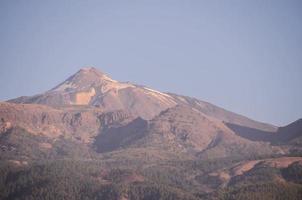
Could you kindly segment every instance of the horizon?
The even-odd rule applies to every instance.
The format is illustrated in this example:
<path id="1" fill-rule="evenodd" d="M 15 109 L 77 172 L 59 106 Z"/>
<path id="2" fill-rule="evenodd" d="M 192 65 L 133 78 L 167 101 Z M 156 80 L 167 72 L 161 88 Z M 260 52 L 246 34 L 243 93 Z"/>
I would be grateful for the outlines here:
<path id="1" fill-rule="evenodd" d="M 1 87 L 0 102 L 21 96 L 30 96 L 47 91 L 59 84 L 85 66 L 92 66 L 103 72 L 115 80 L 123 82 L 127 81 L 152 88 L 162 92 L 169 92 L 194 97 L 255 120 L 279 126 L 284 126 L 302 118 L 302 94 L 300 90 L 302 83 L 302 38 L 301 15 L 302 2 L 297 0 L 283 1 L 248 1 L 244 2 L 234 1 L 225 2 L 211 1 L 182 1 L 126 2 L 118 1 L 106 2 L 88 1 L 74 1 L 72 5 L 66 1 L 40 2 L 34 1 L 18 2 L 14 1 L 0 2 L 0 23 L 3 28 L 0 33 L 0 83 Z"/>

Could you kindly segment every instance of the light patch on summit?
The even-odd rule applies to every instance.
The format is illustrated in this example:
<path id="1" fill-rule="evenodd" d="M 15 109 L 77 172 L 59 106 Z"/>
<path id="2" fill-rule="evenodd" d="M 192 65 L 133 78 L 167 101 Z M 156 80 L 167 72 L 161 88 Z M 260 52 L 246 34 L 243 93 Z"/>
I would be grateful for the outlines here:
<path id="1" fill-rule="evenodd" d="M 151 95 L 157 99 L 164 104 L 169 105 L 167 106 L 175 105 L 177 104 L 170 95 L 162 93 L 158 91 L 148 88 L 144 87 L 145 90 L 144 91 L 146 94 Z"/>
<path id="2" fill-rule="evenodd" d="M 116 90 L 116 91 L 127 88 L 132 87 L 132 88 L 136 86 L 131 85 L 133 84 L 124 83 L 120 83 L 116 81 L 110 81 L 112 82 L 108 82 L 102 86 L 101 91 L 103 93 L 105 93 L 111 90 Z"/>
<path id="3" fill-rule="evenodd" d="M 157 93 L 164 96 L 171 98 L 173 98 L 169 95 L 158 91 L 145 87 L 143 88 L 152 92 Z"/>
<path id="4" fill-rule="evenodd" d="M 103 80 L 111 82 L 118 83 L 118 81 L 112 79 L 106 75 L 104 74 L 102 77 Z"/>
<path id="5" fill-rule="evenodd" d="M 74 104 L 77 105 L 88 105 L 91 99 L 96 93 L 95 89 L 93 88 L 92 88 L 87 92 L 79 92 L 75 94 L 75 100 Z"/>

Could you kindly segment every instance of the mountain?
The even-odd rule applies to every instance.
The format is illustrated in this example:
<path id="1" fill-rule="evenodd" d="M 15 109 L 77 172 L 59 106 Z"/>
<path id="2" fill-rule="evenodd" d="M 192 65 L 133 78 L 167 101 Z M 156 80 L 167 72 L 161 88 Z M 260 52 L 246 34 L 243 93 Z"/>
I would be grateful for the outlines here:
<path id="1" fill-rule="evenodd" d="M 194 98 L 168 93 L 164 93 L 142 86 L 130 83 L 119 82 L 112 79 L 107 75 L 93 67 L 82 69 L 54 88 L 41 94 L 29 97 L 20 97 L 0 104 L 1 129 L 3 133 L 13 129 L 12 133 L 19 132 L 15 130 L 24 130 L 28 134 L 49 138 L 56 141 L 61 138 L 83 144 L 99 153 L 109 152 L 124 149 L 140 149 L 149 147 L 158 151 L 164 150 L 173 153 L 179 153 L 201 158 L 247 157 L 276 154 L 285 154 L 294 150 L 300 152 L 300 148 L 292 144 L 288 147 L 280 146 L 280 141 L 298 138 L 301 128 L 299 122 L 284 128 L 280 128 L 264 123 L 258 122 L 203 101 Z M 54 142 L 47 142 L 52 146 Z M 278 141 L 278 145 L 273 145 Z"/>
<path id="2" fill-rule="evenodd" d="M 28 97 L 21 97 L 0 103 L 0 199 L 74 199 L 115 199 L 123 200 L 188 199 L 192 200 L 209 199 L 301 199 L 302 189 L 302 146 L 301 140 L 302 126 L 301 119 L 283 128 L 256 121 L 195 98 L 169 93 L 163 93 L 147 87 L 127 82 L 118 82 L 95 68 L 88 67 L 82 69 L 54 88 L 41 94 Z"/>
<path id="3" fill-rule="evenodd" d="M 95 68 L 90 67 L 88 68 L 84 68 L 80 70 L 75 74 L 62 83 L 50 90 L 44 93 L 30 97 L 23 97 L 8 101 L 14 103 L 41 104 L 53 106 L 80 105 L 88 105 L 98 107 L 105 111 L 124 110 L 130 110 L 135 115 L 148 119 L 150 119 L 156 115 L 161 111 L 176 105 L 176 103 L 171 96 L 142 86 L 138 86 L 130 83 L 119 82 L 112 79 Z"/>
<path id="4" fill-rule="evenodd" d="M 34 104 L 42 104 L 52 106 L 81 105 L 88 105 L 98 107 L 105 111 L 126 110 L 130 111 L 133 115 L 141 117 L 145 119 L 151 119 L 160 113 L 160 112 L 177 105 L 183 105 L 195 108 L 207 116 L 212 117 L 225 122 L 244 126 L 272 132 L 276 131 L 277 127 L 267 124 L 255 121 L 229 111 L 223 109 L 206 102 L 192 98 L 174 94 L 160 92 L 147 87 L 141 86 L 135 84 L 120 82 L 112 79 L 97 69 L 92 67 L 88 67 L 80 70 L 75 74 L 57 86 L 47 92 L 30 97 L 21 97 L 8 101 L 13 103 Z"/>

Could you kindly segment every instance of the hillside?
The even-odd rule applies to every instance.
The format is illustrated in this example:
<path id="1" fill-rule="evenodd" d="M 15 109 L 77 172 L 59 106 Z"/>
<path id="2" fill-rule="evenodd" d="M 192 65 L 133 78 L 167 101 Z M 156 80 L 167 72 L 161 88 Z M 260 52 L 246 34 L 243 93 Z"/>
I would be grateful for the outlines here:
<path id="1" fill-rule="evenodd" d="M 195 98 L 168 93 L 163 93 L 152 89 L 127 82 L 117 82 L 95 68 L 84 68 L 54 88 L 41 94 L 29 97 L 21 97 L 5 102 L 0 102 L 0 199 L 113 199 L 123 200 L 192 199 L 302 199 L 302 149 L 301 136 L 302 130 L 301 119 L 285 127 L 277 127 L 256 121 Z"/>

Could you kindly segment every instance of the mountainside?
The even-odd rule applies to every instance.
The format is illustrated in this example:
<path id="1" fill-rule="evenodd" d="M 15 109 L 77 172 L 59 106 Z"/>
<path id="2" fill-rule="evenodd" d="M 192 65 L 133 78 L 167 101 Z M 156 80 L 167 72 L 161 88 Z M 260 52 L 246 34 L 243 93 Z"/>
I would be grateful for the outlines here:
<path id="1" fill-rule="evenodd" d="M 8 101 L 14 103 L 39 104 L 54 106 L 77 105 L 88 105 L 98 107 L 105 111 L 124 110 L 128 110 L 134 115 L 139 116 L 145 119 L 151 119 L 160 113 L 160 112 L 177 105 L 186 105 L 195 108 L 204 114 L 222 121 L 267 131 L 273 132 L 277 130 L 277 127 L 268 124 L 257 122 L 240 115 L 230 112 L 206 102 L 192 98 L 174 94 L 164 93 L 142 86 L 135 85 L 135 84 L 119 82 L 112 79 L 95 68 L 91 67 L 82 69 L 62 83 L 47 92 L 30 97 L 21 97 Z"/>
<path id="2" fill-rule="evenodd" d="M 190 97 L 179 95 L 169 93 L 170 95 L 174 97 L 176 102 L 181 105 L 185 105 L 196 109 L 202 113 L 210 117 L 215 118 L 226 123 L 234 124 L 243 126 L 253 128 L 260 130 L 271 132 L 273 132 L 277 131 L 277 127 L 272 125 L 252 120 L 244 116 L 237 114 L 214 105 L 207 102 Z"/>
<path id="3" fill-rule="evenodd" d="M 271 147 L 268 143 L 250 141 L 238 136 L 222 122 L 216 119 L 210 118 L 196 110 L 186 106 L 175 106 L 177 107 L 170 108 L 162 112 L 152 120 L 146 121 L 142 119 L 138 119 L 124 126 L 106 129 L 103 134 L 101 134 L 97 137 L 95 145 L 101 152 L 105 152 L 123 148 L 145 148 L 149 147 L 166 150 L 165 151 L 184 153 L 205 158 L 219 158 L 232 156 L 236 157 L 247 157 L 277 153 L 281 150 L 275 147 Z M 106 149 L 106 145 L 111 144 L 111 148 Z M 114 144 L 120 144 L 113 148 L 112 145 Z"/>
<path id="4" fill-rule="evenodd" d="M 0 102 L 0 199 L 74 199 L 112 199 L 117 200 L 198 199 L 302 199 L 302 126 L 301 119 L 283 128 L 255 121 L 198 99 L 169 93 L 164 93 L 139 85 L 116 81 L 94 68 L 84 68 L 54 88 L 44 93 L 29 97 L 21 97 L 5 102 Z"/>
<path id="5" fill-rule="evenodd" d="M 79 140 L 85 143 L 91 142 L 98 133 L 101 128 L 117 122 L 133 120 L 134 118 L 129 112 L 119 110 L 114 112 L 104 112 L 97 108 L 92 109 L 88 107 L 65 108 L 57 109 L 43 105 L 31 104 L 15 104 L 3 102 L 4 103 L 0 103 L 0 114 L 1 118 L 0 127 L 3 133 L 4 132 L 9 129 L 17 127 L 22 128 L 35 135 L 43 135 L 51 138 L 66 137 Z"/>

